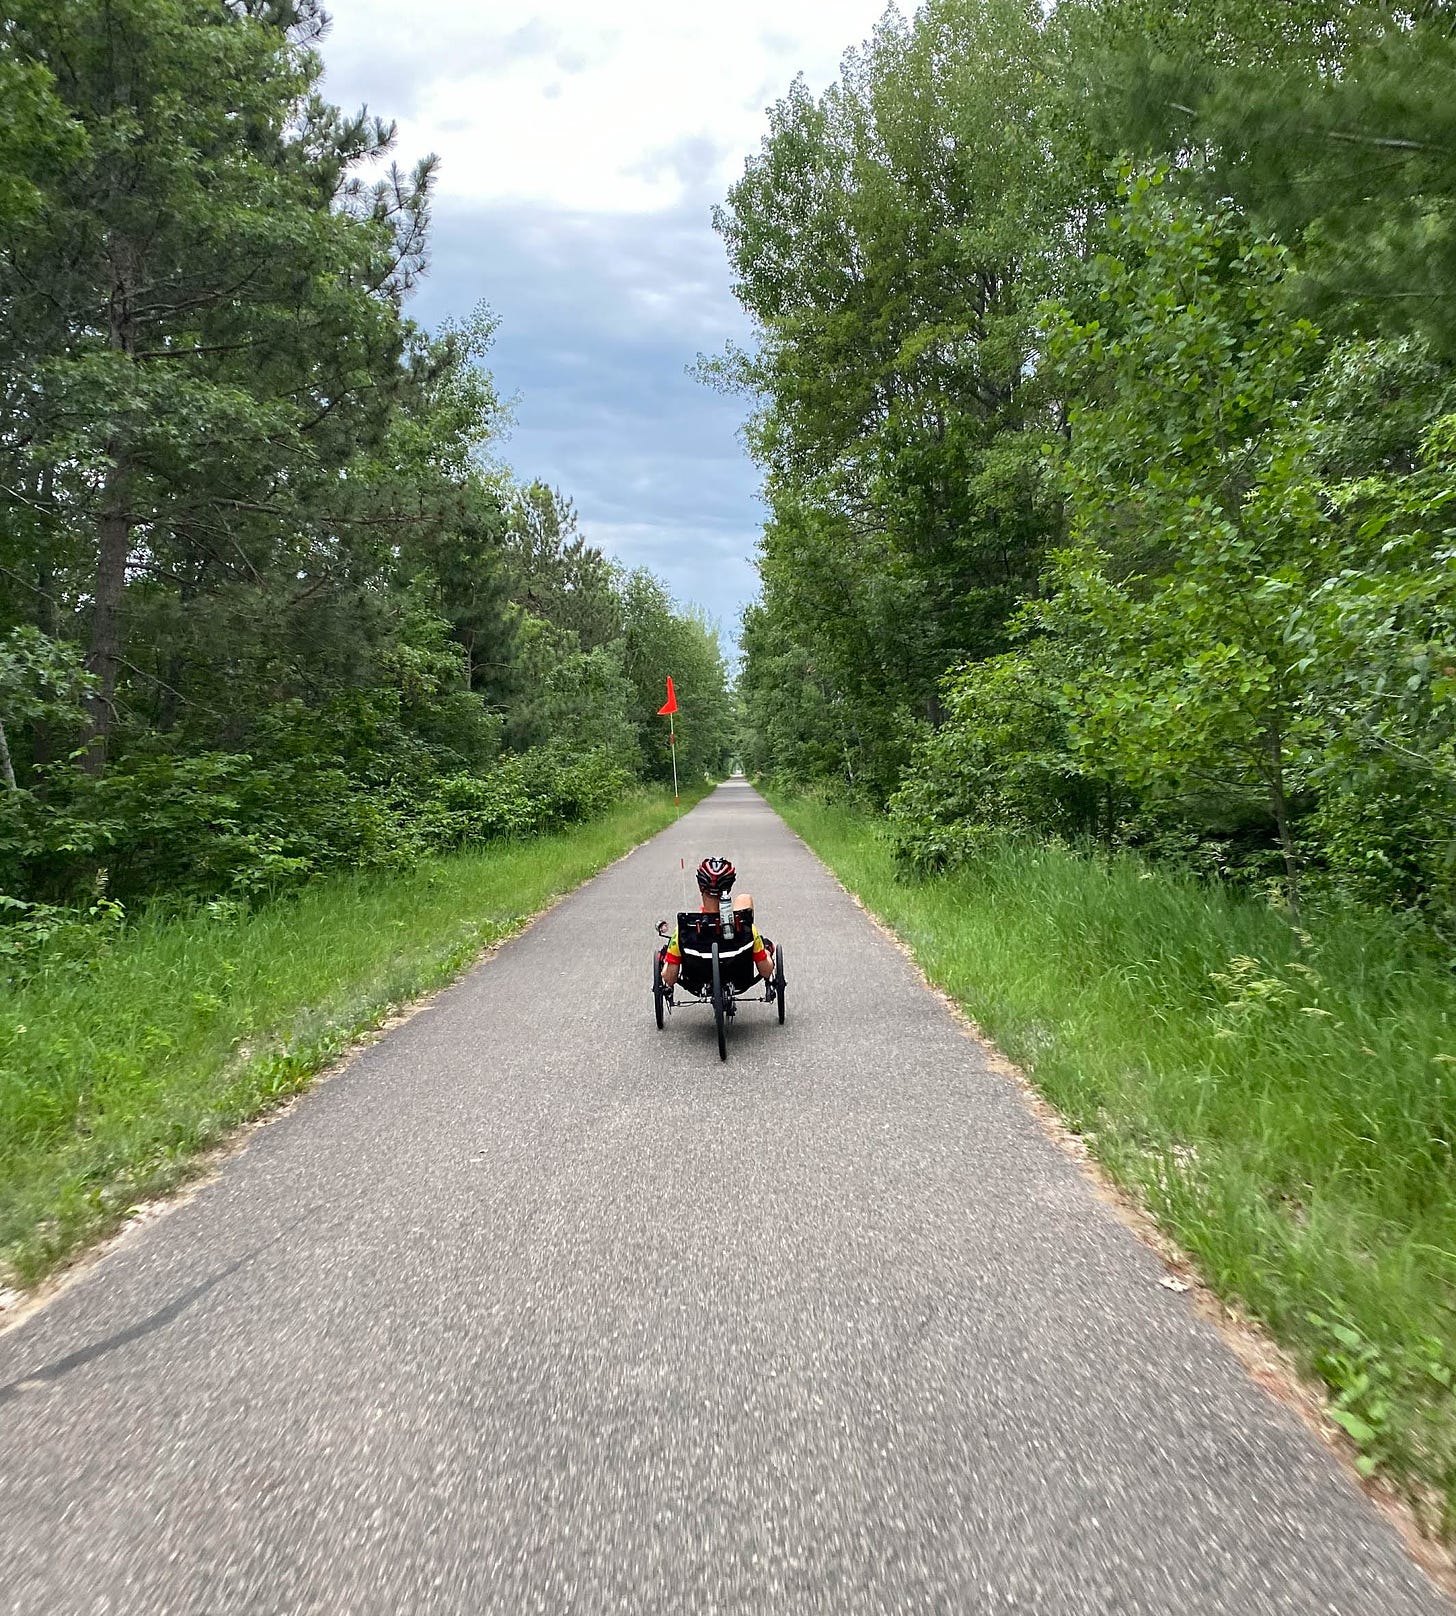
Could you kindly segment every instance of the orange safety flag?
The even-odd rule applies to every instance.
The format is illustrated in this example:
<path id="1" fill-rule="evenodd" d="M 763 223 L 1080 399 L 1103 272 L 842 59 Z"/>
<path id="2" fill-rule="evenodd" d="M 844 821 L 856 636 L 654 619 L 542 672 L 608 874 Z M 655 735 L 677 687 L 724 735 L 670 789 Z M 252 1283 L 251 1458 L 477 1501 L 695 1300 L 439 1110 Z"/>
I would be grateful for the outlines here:
<path id="1" fill-rule="evenodd" d="M 658 711 L 658 716 L 665 716 L 674 714 L 679 710 L 672 677 L 667 675 L 667 701 Z"/>

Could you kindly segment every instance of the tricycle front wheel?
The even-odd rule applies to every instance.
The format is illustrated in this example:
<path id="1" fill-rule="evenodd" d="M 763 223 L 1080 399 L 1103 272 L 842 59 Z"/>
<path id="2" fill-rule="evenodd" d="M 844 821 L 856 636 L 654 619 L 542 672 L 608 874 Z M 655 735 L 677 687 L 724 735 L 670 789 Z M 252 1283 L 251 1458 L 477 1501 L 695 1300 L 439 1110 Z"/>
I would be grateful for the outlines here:
<path id="1" fill-rule="evenodd" d="M 726 1062 L 727 1056 L 726 1034 L 727 1016 L 724 987 L 722 977 L 718 945 L 715 940 L 712 951 L 712 1002 L 714 1013 L 720 1059 Z"/>

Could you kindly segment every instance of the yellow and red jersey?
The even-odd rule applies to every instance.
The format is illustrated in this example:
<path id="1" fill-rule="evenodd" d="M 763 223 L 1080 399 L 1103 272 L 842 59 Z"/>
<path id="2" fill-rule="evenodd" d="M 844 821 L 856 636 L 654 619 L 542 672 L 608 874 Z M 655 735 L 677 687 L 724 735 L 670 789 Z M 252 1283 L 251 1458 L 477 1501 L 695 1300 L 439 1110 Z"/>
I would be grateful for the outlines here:
<path id="1" fill-rule="evenodd" d="M 756 965 L 760 964 L 768 958 L 768 951 L 756 925 L 751 927 L 753 948 L 752 957 Z M 675 928 L 665 950 L 665 960 L 681 964 L 682 956 L 678 929 Z"/>

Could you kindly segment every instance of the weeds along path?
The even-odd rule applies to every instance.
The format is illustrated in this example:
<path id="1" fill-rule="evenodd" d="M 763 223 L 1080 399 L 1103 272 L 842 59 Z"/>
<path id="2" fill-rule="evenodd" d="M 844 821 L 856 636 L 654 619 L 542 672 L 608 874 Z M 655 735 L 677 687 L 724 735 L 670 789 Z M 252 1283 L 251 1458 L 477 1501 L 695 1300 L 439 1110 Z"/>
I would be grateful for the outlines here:
<path id="1" fill-rule="evenodd" d="M 189 1203 L 135 1233 L 46 1309 L 0 1339 L 0 1554 L 10 1612 L 575 1611 L 1283 1613 L 1406 1616 L 1447 1610 L 1385 1524 L 1296 1418 L 1255 1387 L 1147 1251 L 1114 1218 L 901 956 L 756 794 L 737 781 L 572 897 L 258 1137 Z M 732 854 L 791 970 L 788 1025 L 746 1006 L 720 1066 L 709 1016 L 681 1014 L 659 1035 L 648 994 L 651 924 L 683 903 L 682 872 L 709 851 Z"/>

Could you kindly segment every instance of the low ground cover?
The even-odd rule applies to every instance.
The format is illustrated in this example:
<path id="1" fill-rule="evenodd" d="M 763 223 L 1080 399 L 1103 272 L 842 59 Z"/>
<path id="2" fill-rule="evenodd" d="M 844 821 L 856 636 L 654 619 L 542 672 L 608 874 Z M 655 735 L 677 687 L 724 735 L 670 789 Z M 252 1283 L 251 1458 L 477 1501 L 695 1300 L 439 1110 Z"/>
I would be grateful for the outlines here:
<path id="1" fill-rule="evenodd" d="M 0 1283 L 31 1283 L 117 1223 L 136 1202 L 174 1188 L 230 1129 L 278 1104 L 398 1007 L 451 979 L 483 949 L 515 932 L 528 918 L 666 824 L 679 812 L 665 793 L 641 791 L 598 819 L 552 835 L 502 842 L 430 860 L 404 873 L 324 877 L 295 896 L 252 910 L 222 903 L 179 917 L 143 918 L 101 947 L 77 955 L 59 947 L 23 982 L 0 988 Z M 702 794 L 688 792 L 682 812 Z"/>
<path id="2" fill-rule="evenodd" d="M 1141 1201 L 1192 1257 L 1217 1293 L 1259 1318 L 1330 1391 L 1332 1415 L 1355 1441 L 1363 1472 L 1379 1470 L 1407 1491 L 1428 1528 L 1449 1538 L 1456 1532 L 1456 979 L 1382 916 L 1354 911 L 1309 918 L 1300 932 L 1270 908 L 1127 857 L 1099 860 L 1054 847 L 994 844 L 966 870 L 914 883 L 898 879 L 882 821 L 807 798 L 775 798 L 775 805 L 855 893 L 906 941 L 931 980 L 956 998 L 1085 1139 L 1110 1174 Z"/>

